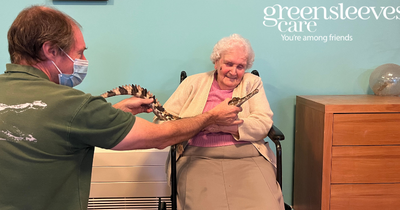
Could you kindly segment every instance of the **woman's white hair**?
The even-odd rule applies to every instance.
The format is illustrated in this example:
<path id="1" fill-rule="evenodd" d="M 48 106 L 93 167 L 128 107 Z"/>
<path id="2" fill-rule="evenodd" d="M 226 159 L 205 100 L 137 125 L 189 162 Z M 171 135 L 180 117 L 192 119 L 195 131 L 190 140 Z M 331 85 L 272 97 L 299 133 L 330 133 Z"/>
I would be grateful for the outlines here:
<path id="1" fill-rule="evenodd" d="M 234 47 L 238 46 L 240 47 L 244 47 L 245 50 L 247 55 L 247 63 L 246 70 L 252 67 L 254 60 L 255 55 L 253 50 L 249 41 L 238 34 L 233 34 L 228 37 L 224 37 L 219 41 L 217 43 L 214 47 L 212 52 L 210 58 L 214 65 L 219 59 L 220 59 L 222 54 L 227 51 L 228 51 Z"/>

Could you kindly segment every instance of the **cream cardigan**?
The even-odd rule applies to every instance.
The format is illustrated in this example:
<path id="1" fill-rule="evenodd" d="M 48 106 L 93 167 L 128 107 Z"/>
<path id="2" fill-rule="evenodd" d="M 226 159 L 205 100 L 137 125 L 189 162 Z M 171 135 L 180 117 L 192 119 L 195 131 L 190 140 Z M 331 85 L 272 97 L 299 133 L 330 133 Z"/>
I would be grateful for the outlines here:
<path id="1" fill-rule="evenodd" d="M 250 141 L 258 151 L 270 162 L 276 167 L 276 158 L 269 146 L 264 140 L 267 136 L 269 130 L 273 123 L 272 119 L 273 113 L 270 108 L 269 103 L 266 97 L 261 78 L 250 73 L 245 73 L 242 80 L 238 86 L 234 89 L 232 97 L 243 97 L 258 87 L 259 93 L 254 96 L 240 107 L 244 110 L 238 114 L 239 119 L 243 119 L 244 123 L 238 126 L 239 138 L 234 138 L 238 141 Z M 187 77 L 179 86 L 164 105 L 165 109 L 172 114 L 182 117 L 191 117 L 202 113 L 205 106 L 214 77 L 215 70 L 212 71 L 198 74 Z"/>

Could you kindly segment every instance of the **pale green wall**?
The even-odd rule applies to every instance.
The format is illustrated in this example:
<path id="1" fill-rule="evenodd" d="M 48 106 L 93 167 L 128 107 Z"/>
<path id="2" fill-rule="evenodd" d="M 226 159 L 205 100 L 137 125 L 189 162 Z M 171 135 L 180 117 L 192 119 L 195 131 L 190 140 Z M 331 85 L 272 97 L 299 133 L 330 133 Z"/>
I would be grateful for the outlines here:
<path id="1" fill-rule="evenodd" d="M 263 25 L 265 7 L 277 4 L 290 7 L 321 6 L 325 7 L 338 6 L 341 1 L 335 0 L 316 1 L 308 0 L 275 1 L 259 0 L 168 0 L 110 0 L 106 3 L 86 2 L 81 3 L 67 2 L 54 2 L 50 0 L 5 0 L 0 8 L 0 61 L 5 64 L 9 61 L 6 34 L 10 25 L 20 10 L 32 4 L 41 4 L 53 6 L 65 12 L 77 20 L 83 27 L 83 31 L 88 49 L 86 55 L 90 63 L 88 76 L 78 89 L 94 94 L 100 94 L 114 87 L 125 84 L 139 84 L 153 92 L 163 104 L 179 84 L 179 71 L 185 70 L 190 74 L 212 70 L 213 66 L 209 59 L 213 45 L 221 38 L 236 32 L 251 40 L 256 56 L 253 69 L 258 69 L 263 79 L 268 99 L 275 114 L 274 121 L 287 136 L 283 144 L 284 153 L 283 162 L 284 197 L 288 203 L 292 203 L 293 158 L 295 101 L 295 95 L 328 94 L 371 94 L 368 84 L 369 75 L 377 66 L 387 63 L 400 64 L 400 28 L 399 20 L 376 19 L 372 17 L 368 20 L 316 20 L 317 32 L 287 33 L 280 32 L 276 27 L 270 28 Z M 323 36 L 331 34 L 352 36 L 353 41 L 345 42 L 329 42 L 325 43 L 316 41 L 298 42 L 282 41 L 282 34 L 290 35 L 314 35 Z M 354 6 L 358 8 L 365 6 L 389 6 L 398 7 L 400 3 L 394 0 L 367 0 L 363 1 L 346 1 L 343 7 Z M 147 113 L 144 118 L 151 119 L 152 115 Z"/>

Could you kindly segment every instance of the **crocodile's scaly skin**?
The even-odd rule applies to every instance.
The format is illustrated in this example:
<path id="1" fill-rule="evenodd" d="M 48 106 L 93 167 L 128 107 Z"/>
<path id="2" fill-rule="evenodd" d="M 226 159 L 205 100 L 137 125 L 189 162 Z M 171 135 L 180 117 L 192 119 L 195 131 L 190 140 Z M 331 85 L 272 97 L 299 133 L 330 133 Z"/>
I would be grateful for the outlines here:
<path id="1" fill-rule="evenodd" d="M 152 98 L 154 101 L 149 106 L 153 111 L 153 113 L 161 120 L 166 121 L 177 120 L 181 118 L 171 114 L 167 112 L 151 92 L 150 92 L 138 85 L 124 85 L 109 91 L 108 91 L 100 96 L 106 98 L 119 95 L 131 95 L 140 98 L 148 99 Z M 243 98 L 235 97 L 231 99 L 228 103 L 229 105 L 240 106 L 249 99 L 253 96 L 258 93 L 259 89 L 256 89 L 250 93 Z M 183 148 L 182 144 L 177 144 L 177 151 L 179 155 L 183 152 Z"/>
<path id="2" fill-rule="evenodd" d="M 254 90 L 244 97 L 242 98 L 237 97 L 233 97 L 228 103 L 230 105 L 234 105 L 238 107 L 239 107 L 245 102 L 251 98 L 253 96 L 259 92 L 259 91 L 260 90 L 256 89 Z"/>
<path id="3" fill-rule="evenodd" d="M 114 96 L 119 95 L 131 95 L 139 98 L 148 99 L 152 98 L 155 101 L 149 105 L 151 109 L 152 108 L 153 112 L 160 120 L 167 121 L 176 120 L 181 118 L 179 117 L 171 114 L 165 111 L 163 107 L 151 92 L 147 91 L 147 89 L 143 88 L 138 85 L 124 85 L 109 91 L 101 95 L 101 96 L 105 98 Z"/>

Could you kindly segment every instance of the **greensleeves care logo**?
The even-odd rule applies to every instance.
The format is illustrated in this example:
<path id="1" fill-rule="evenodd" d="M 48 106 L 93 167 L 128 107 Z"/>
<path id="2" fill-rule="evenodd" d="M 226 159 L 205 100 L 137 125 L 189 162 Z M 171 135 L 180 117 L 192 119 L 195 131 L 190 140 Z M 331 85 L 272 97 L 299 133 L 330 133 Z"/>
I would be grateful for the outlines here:
<path id="1" fill-rule="evenodd" d="M 363 6 L 359 7 L 351 6 L 347 6 L 342 3 L 337 3 L 339 4 L 330 7 L 318 6 L 307 6 L 301 7 L 293 6 L 289 7 L 276 4 L 272 6 L 268 6 L 264 8 L 264 18 L 263 25 L 267 27 L 276 27 L 281 32 L 298 33 L 305 32 L 309 32 L 313 33 L 317 31 L 319 26 L 318 23 L 319 20 L 330 20 L 334 21 L 339 20 L 354 20 L 358 19 L 363 20 L 375 19 L 378 20 L 383 18 L 387 20 L 400 20 L 400 6 L 395 7 L 391 6 L 381 6 L 377 7 L 373 6 Z"/>

